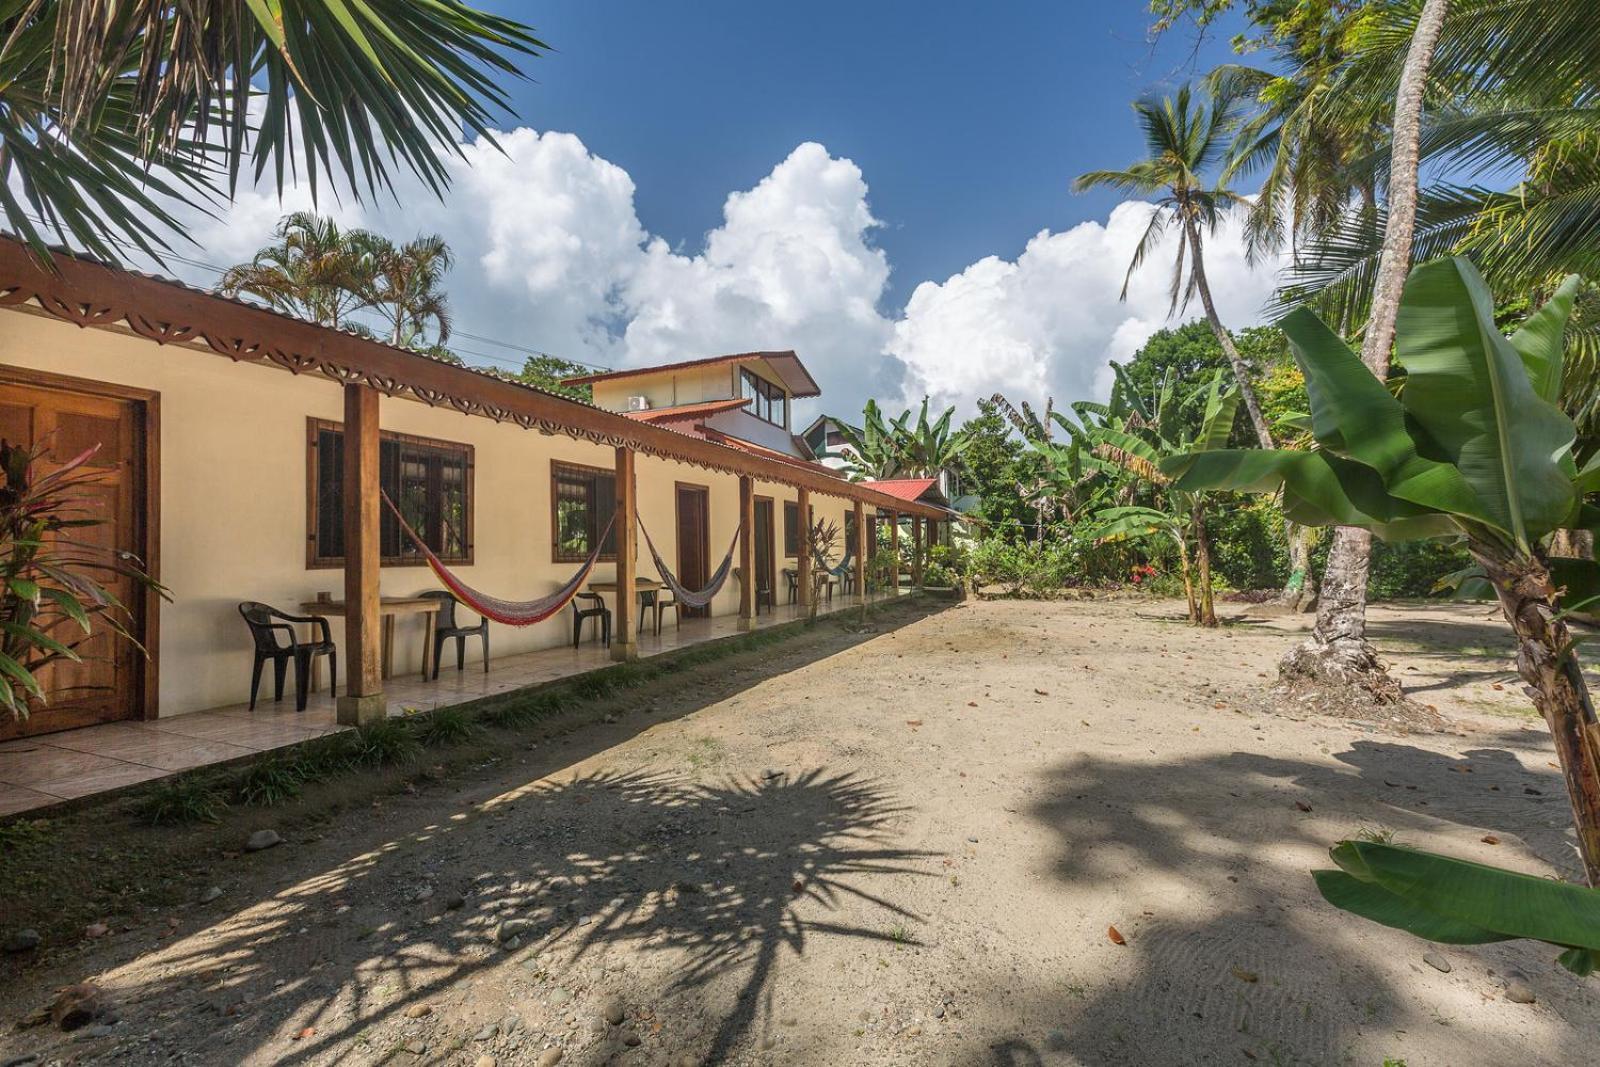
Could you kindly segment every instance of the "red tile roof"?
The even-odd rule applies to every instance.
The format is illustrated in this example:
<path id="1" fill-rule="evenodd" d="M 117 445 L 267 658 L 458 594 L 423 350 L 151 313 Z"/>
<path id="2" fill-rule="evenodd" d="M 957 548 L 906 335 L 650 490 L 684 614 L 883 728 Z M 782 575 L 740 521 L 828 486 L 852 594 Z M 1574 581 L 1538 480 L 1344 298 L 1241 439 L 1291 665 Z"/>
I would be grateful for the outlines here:
<path id="1" fill-rule="evenodd" d="M 924 478 L 871 480 L 861 483 L 886 494 L 905 501 L 916 501 L 932 487 L 936 486 L 937 478 Z"/>

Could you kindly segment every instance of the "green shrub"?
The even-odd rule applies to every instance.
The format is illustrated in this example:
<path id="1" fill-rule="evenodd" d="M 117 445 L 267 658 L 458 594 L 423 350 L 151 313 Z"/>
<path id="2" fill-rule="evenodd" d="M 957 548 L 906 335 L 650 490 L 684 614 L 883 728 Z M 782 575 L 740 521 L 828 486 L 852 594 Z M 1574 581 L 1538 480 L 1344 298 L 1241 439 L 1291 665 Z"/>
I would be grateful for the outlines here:
<path id="1" fill-rule="evenodd" d="M 154 824 L 168 824 L 192 822 L 218 822 L 227 805 L 224 796 L 207 781 L 194 774 L 181 774 L 161 781 L 141 799 L 139 806 L 140 814 Z"/>
<path id="2" fill-rule="evenodd" d="M 274 806 L 299 796 L 302 780 L 295 764 L 275 755 L 257 761 L 243 773 L 236 787 L 236 798 L 240 803 L 267 806 Z"/>
<path id="3" fill-rule="evenodd" d="M 352 764 L 376 766 L 402 764 L 411 761 L 420 749 L 420 743 L 408 724 L 402 720 L 385 718 L 361 727 L 349 734 L 354 738 Z"/>
<path id="4" fill-rule="evenodd" d="M 1288 550 L 1283 515 L 1270 499 L 1244 498 L 1235 506 L 1220 507 L 1208 513 L 1208 529 L 1211 544 L 1213 573 L 1219 585 L 1244 590 L 1280 589 L 1288 580 Z"/>
<path id="5" fill-rule="evenodd" d="M 457 744 L 470 740 L 476 729 L 469 716 L 458 707 L 443 707 L 414 719 L 416 738 L 425 747 L 438 747 Z"/>
<path id="6" fill-rule="evenodd" d="M 1375 600 L 1429 596 L 1434 594 L 1433 585 L 1442 576 L 1470 565 L 1473 561 L 1463 545 L 1440 541 L 1422 541 L 1391 543 L 1374 540 L 1372 552 L 1368 586 L 1369 596 Z"/>

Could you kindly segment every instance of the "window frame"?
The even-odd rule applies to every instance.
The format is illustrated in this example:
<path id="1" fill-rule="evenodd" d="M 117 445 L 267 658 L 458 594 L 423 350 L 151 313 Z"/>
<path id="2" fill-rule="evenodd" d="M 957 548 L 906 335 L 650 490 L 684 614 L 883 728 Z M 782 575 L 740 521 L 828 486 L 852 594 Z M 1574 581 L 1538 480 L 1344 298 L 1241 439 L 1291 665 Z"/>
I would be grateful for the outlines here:
<path id="1" fill-rule="evenodd" d="M 800 534 L 799 507 L 798 501 L 786 500 L 783 503 L 783 520 L 784 524 L 783 537 L 784 558 L 798 559 L 801 539 Z"/>
<path id="2" fill-rule="evenodd" d="M 346 562 L 344 556 L 323 556 L 318 553 L 318 532 L 320 524 L 319 479 L 319 437 L 324 432 L 338 432 L 342 443 L 344 424 L 338 421 L 308 417 L 306 457 L 307 468 L 306 551 L 306 570 L 342 569 Z M 472 566 L 475 560 L 475 448 L 471 444 L 383 430 L 379 440 L 461 454 L 465 466 L 464 479 L 463 554 L 438 556 L 443 563 L 459 566 Z M 380 567 L 426 567 L 429 563 L 422 555 L 380 557 Z M 380 525 L 383 507 L 380 502 Z"/>
<path id="3" fill-rule="evenodd" d="M 550 475 L 551 560 L 555 563 L 582 563 L 588 559 L 588 553 L 577 554 L 563 553 L 561 547 L 559 502 L 560 475 L 563 471 L 588 475 L 603 475 L 612 479 L 613 496 L 615 492 L 615 469 L 561 460 L 551 459 Z M 597 562 L 616 562 L 617 555 L 614 547 L 611 552 L 602 551 L 597 558 Z M 613 528 L 611 541 L 615 546 L 616 535 Z"/>
<path id="4" fill-rule="evenodd" d="M 757 374 L 747 367 L 740 366 L 739 397 L 751 401 L 745 409 L 753 416 L 772 425 L 787 429 L 789 425 L 790 407 L 789 394 L 784 387 Z M 782 406 L 782 422 L 772 417 L 775 403 Z M 750 387 L 747 395 L 746 386 Z"/>

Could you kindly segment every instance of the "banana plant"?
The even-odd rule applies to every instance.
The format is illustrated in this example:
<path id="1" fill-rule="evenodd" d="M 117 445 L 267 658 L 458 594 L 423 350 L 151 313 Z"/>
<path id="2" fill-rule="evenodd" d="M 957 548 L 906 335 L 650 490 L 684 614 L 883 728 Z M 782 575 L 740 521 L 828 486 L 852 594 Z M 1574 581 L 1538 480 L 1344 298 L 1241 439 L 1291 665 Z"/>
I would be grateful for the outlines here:
<path id="1" fill-rule="evenodd" d="M 1523 938 L 1540 941 L 1562 949 L 1557 961 L 1578 976 L 1590 975 L 1600 963 L 1600 891 L 1401 846 L 1371 841 L 1342 841 L 1329 852 L 1338 869 L 1312 872 L 1323 899 L 1343 910 L 1442 944 L 1482 944 Z"/>
<path id="2" fill-rule="evenodd" d="M 1104 523 L 1095 535 L 1101 541 L 1163 536 L 1176 540 L 1192 624 L 1216 626 L 1207 518 L 1207 493 L 1180 486 L 1160 468 L 1163 461 L 1178 455 L 1222 449 L 1229 439 L 1241 399 L 1236 388 L 1223 389 L 1224 372 L 1218 372 L 1207 388 L 1203 420 L 1197 434 L 1190 438 L 1174 415 L 1177 408 L 1176 386 L 1170 377 L 1162 386 L 1153 411 L 1134 406 L 1128 420 L 1113 419 L 1084 429 L 1094 459 L 1121 470 L 1152 489 L 1153 506 L 1121 506 L 1103 510 L 1096 516 Z M 1198 575 L 1197 587 L 1191 571 L 1191 556 Z"/>
<path id="3" fill-rule="evenodd" d="M 1558 405 L 1563 373 L 1563 336 L 1580 282 L 1573 276 L 1509 338 L 1496 327 L 1491 293 L 1472 263 L 1454 256 L 1415 267 L 1405 287 L 1396 326 L 1395 359 L 1404 372 L 1403 385 L 1392 392 L 1312 311 L 1297 309 L 1281 323 L 1306 379 L 1316 451 L 1193 451 L 1163 460 L 1162 470 L 1181 490 L 1222 489 L 1280 493 L 1286 514 L 1305 525 L 1361 525 L 1390 540 L 1442 537 L 1462 538 L 1492 587 L 1516 639 L 1518 669 L 1551 731 L 1578 830 L 1579 846 L 1590 885 L 1600 884 L 1600 728 L 1565 620 L 1577 604 L 1570 590 L 1596 586 L 1593 561 L 1565 561 L 1564 579 L 1554 576 L 1542 542 L 1557 529 L 1596 529 L 1600 510 L 1583 503 L 1586 494 L 1600 487 L 1600 463 L 1579 469 L 1573 458 L 1575 425 Z"/>

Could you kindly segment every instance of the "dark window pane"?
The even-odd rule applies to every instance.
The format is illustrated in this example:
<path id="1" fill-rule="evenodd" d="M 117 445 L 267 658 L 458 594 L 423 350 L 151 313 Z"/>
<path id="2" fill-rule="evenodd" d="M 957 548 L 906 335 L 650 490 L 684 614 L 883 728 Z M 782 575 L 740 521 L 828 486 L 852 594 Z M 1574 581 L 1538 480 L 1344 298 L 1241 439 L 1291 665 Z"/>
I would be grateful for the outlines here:
<path id="1" fill-rule="evenodd" d="M 447 561 L 460 562 L 470 558 L 468 531 L 470 502 L 467 492 L 469 477 L 469 452 L 463 447 L 436 445 L 384 436 L 379 442 L 379 487 L 404 516 L 406 521 L 431 550 Z M 342 500 L 342 431 L 332 429 L 318 429 L 316 452 L 316 504 L 315 554 L 318 559 L 337 563 L 344 555 Z M 380 552 L 385 563 L 417 562 L 422 555 L 386 505 L 380 508 Z"/>
<path id="2" fill-rule="evenodd" d="M 784 537 L 785 555 L 793 557 L 798 555 L 800 536 L 798 517 L 798 502 L 784 502 Z"/>

